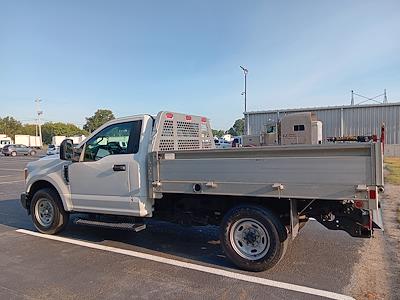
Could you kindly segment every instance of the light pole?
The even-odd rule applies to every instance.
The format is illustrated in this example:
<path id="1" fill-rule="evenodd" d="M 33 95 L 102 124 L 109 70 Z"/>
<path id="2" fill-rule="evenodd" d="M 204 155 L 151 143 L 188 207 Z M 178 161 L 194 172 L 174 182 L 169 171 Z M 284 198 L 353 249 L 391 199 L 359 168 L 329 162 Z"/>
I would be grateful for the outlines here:
<path id="1" fill-rule="evenodd" d="M 42 143 L 42 139 L 41 122 L 40 117 L 43 113 L 44 112 L 40 110 L 40 102 L 43 101 L 39 98 L 38 97 L 35 101 L 36 105 L 37 121 L 36 128 L 38 129 L 39 133 L 40 148 L 41 146 L 42 148 L 43 141 Z M 38 133 L 36 129 L 36 139 L 37 137 L 37 133 Z"/>
<path id="2" fill-rule="evenodd" d="M 247 109 L 247 79 L 248 69 L 247 69 L 242 66 L 239 67 L 243 70 L 244 76 L 244 92 L 242 92 L 242 95 L 244 95 L 244 99 L 245 101 L 244 106 L 244 110 L 246 113 Z"/>

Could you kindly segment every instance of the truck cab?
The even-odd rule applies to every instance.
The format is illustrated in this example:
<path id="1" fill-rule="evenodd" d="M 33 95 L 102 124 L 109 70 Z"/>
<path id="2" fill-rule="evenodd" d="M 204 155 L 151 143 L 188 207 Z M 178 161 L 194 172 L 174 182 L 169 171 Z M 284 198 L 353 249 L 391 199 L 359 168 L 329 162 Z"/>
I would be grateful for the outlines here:
<path id="1" fill-rule="evenodd" d="M 50 157 L 28 164 L 26 171 L 27 177 L 27 194 L 32 194 L 32 190 L 36 189 L 47 182 L 56 188 L 66 211 L 124 215 L 133 216 L 145 216 L 151 214 L 151 208 L 147 205 L 147 182 L 145 169 L 148 147 L 150 143 L 154 118 L 148 115 L 139 115 L 113 120 L 97 129 L 90 137 L 77 146 L 73 153 L 74 157 L 70 161 L 62 160 L 58 157 Z"/>
<path id="2" fill-rule="evenodd" d="M 11 138 L 8 137 L 4 135 L 0 135 L 0 151 L 4 146 L 12 144 L 12 142 Z"/>

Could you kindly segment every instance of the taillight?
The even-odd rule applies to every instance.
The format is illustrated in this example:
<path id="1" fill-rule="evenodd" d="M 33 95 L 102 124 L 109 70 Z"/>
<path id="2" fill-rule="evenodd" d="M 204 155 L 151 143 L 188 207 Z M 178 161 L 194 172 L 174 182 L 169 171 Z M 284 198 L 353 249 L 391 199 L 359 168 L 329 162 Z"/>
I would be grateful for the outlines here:
<path id="1" fill-rule="evenodd" d="M 370 189 L 369 192 L 369 199 L 377 199 L 377 196 L 376 189 Z"/>
<path id="2" fill-rule="evenodd" d="M 354 202 L 354 206 L 359 209 L 363 208 L 363 201 L 361 200 L 355 200 Z"/>

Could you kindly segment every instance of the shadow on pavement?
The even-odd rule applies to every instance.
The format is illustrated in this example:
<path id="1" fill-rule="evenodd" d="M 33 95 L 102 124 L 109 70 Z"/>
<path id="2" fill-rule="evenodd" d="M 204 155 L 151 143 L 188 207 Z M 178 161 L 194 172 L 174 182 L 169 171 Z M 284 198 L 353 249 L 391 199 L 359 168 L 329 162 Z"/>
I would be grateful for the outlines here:
<path id="1" fill-rule="evenodd" d="M 17 229 L 23 229 L 34 230 L 34 227 L 32 223 L 31 218 L 27 213 L 25 209 L 24 210 L 20 204 L 19 199 L 9 199 L 5 200 L 0 200 L 0 224 Z"/>
<path id="2" fill-rule="evenodd" d="M 219 234 L 218 227 L 212 226 L 198 227 L 190 227 L 158 221 L 150 220 L 146 222 L 147 229 L 137 233 L 125 230 L 97 228 L 73 224 L 74 215 L 71 215 L 70 221 L 66 229 L 58 235 L 61 236 L 130 250 L 143 251 L 156 254 L 161 252 L 162 253 L 176 257 L 226 267 L 235 268 L 225 257 L 220 246 L 218 234 Z M 18 199 L 8 199 L 6 200 L 0 200 L 0 224 L 17 229 L 25 229 L 35 231 L 31 218 L 21 206 Z"/>
<path id="3" fill-rule="evenodd" d="M 146 223 L 147 228 L 137 233 L 123 230 L 98 228 L 76 225 L 71 221 L 67 228 L 61 235 L 67 237 L 93 242 L 126 249 L 139 251 L 148 250 L 147 252 L 156 254 L 159 252 L 181 258 L 226 267 L 235 268 L 225 257 L 220 246 L 218 227 L 213 226 L 197 227 L 187 227 L 166 222 L 149 220 Z"/>

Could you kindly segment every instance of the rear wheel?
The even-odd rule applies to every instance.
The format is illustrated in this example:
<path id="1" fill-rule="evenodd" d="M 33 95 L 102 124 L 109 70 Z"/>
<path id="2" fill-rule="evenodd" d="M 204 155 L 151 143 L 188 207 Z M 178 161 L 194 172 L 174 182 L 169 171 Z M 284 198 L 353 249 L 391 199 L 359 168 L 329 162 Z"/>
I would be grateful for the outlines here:
<path id="1" fill-rule="evenodd" d="M 35 226 L 39 232 L 47 234 L 54 234 L 64 229 L 67 224 L 69 219 L 69 215 L 64 209 L 61 200 L 59 196 L 55 190 L 50 188 L 45 188 L 36 192 L 33 196 L 30 207 L 32 219 Z"/>
<path id="2" fill-rule="evenodd" d="M 35 150 L 31 150 L 29 153 L 30 156 L 32 156 L 36 155 L 36 151 Z"/>
<path id="3" fill-rule="evenodd" d="M 262 271 L 273 267 L 278 263 L 285 253 L 288 242 L 286 228 L 278 218 L 273 213 L 262 207 L 253 205 L 239 206 L 232 209 L 225 216 L 221 226 L 221 244 L 224 251 L 228 258 L 237 266 L 242 269 L 250 271 Z"/>
<path id="4" fill-rule="evenodd" d="M 17 154 L 17 152 L 13 151 L 12 153 L 11 151 L 11 156 L 15 157 Z"/>

